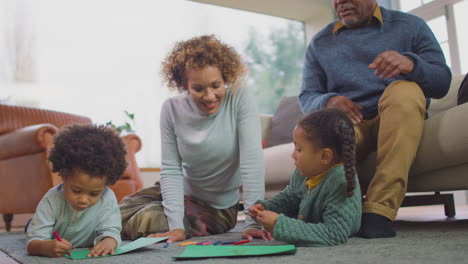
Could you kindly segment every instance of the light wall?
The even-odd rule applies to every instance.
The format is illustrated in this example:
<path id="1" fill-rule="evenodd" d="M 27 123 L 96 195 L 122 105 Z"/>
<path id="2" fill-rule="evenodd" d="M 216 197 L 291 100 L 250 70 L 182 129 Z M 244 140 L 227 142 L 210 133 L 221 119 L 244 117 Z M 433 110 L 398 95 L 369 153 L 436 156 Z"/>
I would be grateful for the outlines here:
<path id="1" fill-rule="evenodd" d="M 158 171 L 141 171 L 140 174 L 142 178 L 144 187 L 149 187 L 153 185 L 157 181 L 159 181 L 160 177 L 160 172 Z"/>

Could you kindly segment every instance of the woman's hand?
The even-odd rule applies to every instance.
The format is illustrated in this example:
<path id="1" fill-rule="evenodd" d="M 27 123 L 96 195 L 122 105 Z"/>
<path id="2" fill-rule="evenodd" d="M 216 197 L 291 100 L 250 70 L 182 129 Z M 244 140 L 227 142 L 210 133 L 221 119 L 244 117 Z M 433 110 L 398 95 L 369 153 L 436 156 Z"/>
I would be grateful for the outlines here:
<path id="1" fill-rule="evenodd" d="M 261 204 L 258 203 L 253 205 L 248 208 L 248 212 L 249 216 L 253 218 L 254 219 L 256 219 L 257 215 L 257 212 L 262 211 L 264 210 L 264 206 Z"/>
<path id="2" fill-rule="evenodd" d="M 273 237 L 271 233 L 264 230 L 258 229 L 248 229 L 244 231 L 243 230 L 242 237 L 244 239 L 253 240 L 253 238 L 261 238 L 265 240 L 273 240 Z"/>
<path id="3" fill-rule="evenodd" d="M 162 233 L 151 234 L 147 237 L 171 237 L 166 241 L 169 242 L 169 243 L 174 242 L 185 240 L 186 238 L 185 230 L 183 229 L 175 229 L 168 232 Z"/>
<path id="4" fill-rule="evenodd" d="M 110 237 L 106 237 L 94 246 L 90 251 L 87 256 L 90 257 L 105 256 L 109 254 L 113 255 L 114 253 L 115 255 L 115 248 L 117 247 L 118 243 L 114 238 Z"/>
<path id="5" fill-rule="evenodd" d="M 259 211 L 261 212 L 257 212 L 257 215 L 256 220 L 260 223 L 261 223 L 265 230 L 271 233 L 273 230 L 275 224 L 279 215 L 279 214 L 276 213 L 271 211 Z"/>

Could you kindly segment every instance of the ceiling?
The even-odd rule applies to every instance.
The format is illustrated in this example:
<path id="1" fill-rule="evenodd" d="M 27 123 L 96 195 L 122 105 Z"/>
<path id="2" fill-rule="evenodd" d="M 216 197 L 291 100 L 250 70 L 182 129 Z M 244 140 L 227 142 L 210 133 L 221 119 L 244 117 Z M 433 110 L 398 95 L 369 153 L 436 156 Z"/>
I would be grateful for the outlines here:
<path id="1" fill-rule="evenodd" d="M 323 15 L 324 12 L 331 12 L 331 0 L 191 0 L 191 1 L 210 4 L 227 7 L 269 15 L 279 17 L 305 22 L 310 20 L 315 16 Z"/>

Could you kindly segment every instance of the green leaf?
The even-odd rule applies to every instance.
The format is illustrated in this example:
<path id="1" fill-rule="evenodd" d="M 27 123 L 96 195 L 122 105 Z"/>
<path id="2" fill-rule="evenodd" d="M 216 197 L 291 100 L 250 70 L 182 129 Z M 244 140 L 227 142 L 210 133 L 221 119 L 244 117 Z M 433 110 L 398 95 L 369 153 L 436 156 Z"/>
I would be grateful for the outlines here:
<path id="1" fill-rule="evenodd" d="M 133 133 L 135 132 L 132 127 L 131 124 L 131 123 L 135 124 L 134 118 L 135 120 L 135 115 L 132 113 L 127 112 L 129 111 L 124 110 L 125 116 L 132 122 L 126 122 L 122 125 L 116 126 L 112 121 L 108 121 L 105 125 L 113 127 L 118 133 L 123 133 L 121 132 L 125 131 L 129 133 Z"/>

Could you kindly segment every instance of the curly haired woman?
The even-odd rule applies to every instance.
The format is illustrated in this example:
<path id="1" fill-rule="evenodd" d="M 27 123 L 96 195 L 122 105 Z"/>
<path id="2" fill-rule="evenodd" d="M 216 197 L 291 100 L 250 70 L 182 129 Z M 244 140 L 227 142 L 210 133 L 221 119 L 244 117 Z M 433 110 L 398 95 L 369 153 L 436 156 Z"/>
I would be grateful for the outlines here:
<path id="1" fill-rule="evenodd" d="M 125 158 L 126 152 L 124 144 L 119 135 L 112 129 L 106 126 L 82 125 L 73 125 L 64 129 L 54 137 L 54 145 L 49 154 L 49 160 L 52 166 L 52 172 L 56 172 L 62 177 L 63 183 L 51 188 L 41 200 L 27 229 L 26 239 L 27 243 L 27 250 L 30 255 L 57 257 L 63 256 L 74 247 L 86 247 L 93 246 L 88 256 L 103 256 L 114 253 L 115 248 L 120 244 L 121 220 L 117 200 L 113 192 L 108 186 L 114 184 L 125 171 L 127 164 Z M 62 237 L 62 241 L 53 238 L 53 231 L 57 231 Z"/>
<path id="2" fill-rule="evenodd" d="M 120 205 L 123 223 L 123 237 L 134 239 L 141 236 L 170 236 L 169 242 L 180 241 L 193 236 L 201 236 L 226 232 L 236 226 L 237 218 L 240 186 L 242 181 L 245 208 L 249 208 L 257 200 L 264 197 L 264 166 L 258 113 L 252 96 L 247 89 L 239 86 L 246 72 L 246 66 L 234 49 L 212 36 L 197 37 L 184 41 L 178 42 L 162 64 L 162 75 L 170 90 L 177 90 L 181 95 L 167 99 L 162 107 L 160 126 L 161 130 L 162 154 L 161 181 L 154 186 L 140 191 L 124 199 Z M 246 218 L 247 225 L 242 234 L 242 238 L 249 239 L 258 238 L 271 239 L 271 234 L 265 231 L 249 217 Z"/>

